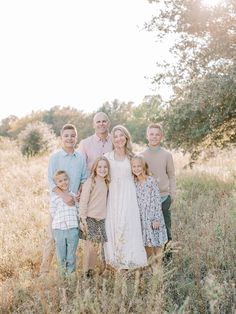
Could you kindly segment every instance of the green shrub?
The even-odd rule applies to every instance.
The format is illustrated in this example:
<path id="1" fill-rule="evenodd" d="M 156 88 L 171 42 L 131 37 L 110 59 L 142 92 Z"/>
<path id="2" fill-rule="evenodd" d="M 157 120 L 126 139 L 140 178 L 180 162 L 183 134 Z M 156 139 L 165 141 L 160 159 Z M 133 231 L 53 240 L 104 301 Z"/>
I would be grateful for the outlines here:
<path id="1" fill-rule="evenodd" d="M 54 149 L 56 145 L 56 137 L 50 126 L 42 122 L 38 121 L 38 122 L 28 124 L 24 130 L 19 134 L 18 139 L 20 147 L 22 154 L 28 158 Z"/>

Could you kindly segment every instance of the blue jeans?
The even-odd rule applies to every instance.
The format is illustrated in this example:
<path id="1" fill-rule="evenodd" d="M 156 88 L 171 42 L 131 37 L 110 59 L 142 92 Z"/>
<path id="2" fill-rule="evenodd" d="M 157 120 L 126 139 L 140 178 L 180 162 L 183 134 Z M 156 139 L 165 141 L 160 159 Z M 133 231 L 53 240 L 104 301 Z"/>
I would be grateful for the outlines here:
<path id="1" fill-rule="evenodd" d="M 56 250 L 58 262 L 60 269 L 62 273 L 68 272 L 66 273 L 71 273 L 75 271 L 76 261 L 76 250 L 78 245 L 79 237 L 79 229 L 77 228 L 72 228 L 70 229 L 65 230 L 55 229 L 53 230 L 53 234 L 56 246 Z"/>

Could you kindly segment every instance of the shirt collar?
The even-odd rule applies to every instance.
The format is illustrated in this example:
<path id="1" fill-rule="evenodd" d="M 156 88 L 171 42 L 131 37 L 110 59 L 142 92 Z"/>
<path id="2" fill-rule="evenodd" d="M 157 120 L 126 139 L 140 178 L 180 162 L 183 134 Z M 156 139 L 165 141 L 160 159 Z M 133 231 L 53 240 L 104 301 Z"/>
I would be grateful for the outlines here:
<path id="1" fill-rule="evenodd" d="M 72 155 L 76 155 L 76 151 L 74 149 L 74 152 L 70 154 L 71 153 L 67 153 L 63 148 L 62 151 L 63 156 Z"/>
<path id="2" fill-rule="evenodd" d="M 101 142 L 102 142 L 102 139 L 98 136 L 97 135 L 95 132 L 94 137 L 96 140 L 96 141 Z M 104 142 L 108 142 L 110 135 L 109 133 L 107 136 L 108 137 L 106 137 Z"/>
<path id="3" fill-rule="evenodd" d="M 157 147 L 153 148 L 149 146 L 148 147 L 147 149 L 150 151 L 160 152 L 159 151 L 161 150 L 161 146 L 159 144 Z"/>

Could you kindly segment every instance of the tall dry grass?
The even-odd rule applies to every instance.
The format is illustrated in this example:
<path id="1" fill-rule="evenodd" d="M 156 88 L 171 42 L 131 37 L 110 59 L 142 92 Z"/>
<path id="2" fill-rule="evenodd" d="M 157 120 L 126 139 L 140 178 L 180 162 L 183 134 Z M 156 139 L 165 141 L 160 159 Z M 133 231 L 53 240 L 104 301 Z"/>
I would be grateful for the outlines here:
<path id="1" fill-rule="evenodd" d="M 49 276 L 41 278 L 38 274 L 46 232 L 48 213 L 48 197 L 46 176 L 48 156 L 28 160 L 23 158 L 14 142 L 0 140 L 0 171 L 1 175 L 0 196 L 1 215 L 0 226 L 0 312 L 7 313 L 165 313 L 234 313 L 236 300 L 235 280 L 236 276 L 236 255 L 235 251 L 236 235 L 235 184 L 235 166 L 230 164 L 231 155 L 227 158 L 223 155 L 215 159 L 198 165 L 192 170 L 183 169 L 186 159 L 180 154 L 174 155 L 177 172 L 178 196 L 172 210 L 174 249 L 172 262 L 152 272 L 151 267 L 144 270 L 112 274 L 107 278 L 98 275 L 91 279 L 84 279 L 80 269 L 82 249 L 78 249 L 78 261 L 77 280 L 72 277 L 65 284 L 57 277 L 56 264 L 54 259 Z M 226 167 L 228 172 L 224 176 Z"/>

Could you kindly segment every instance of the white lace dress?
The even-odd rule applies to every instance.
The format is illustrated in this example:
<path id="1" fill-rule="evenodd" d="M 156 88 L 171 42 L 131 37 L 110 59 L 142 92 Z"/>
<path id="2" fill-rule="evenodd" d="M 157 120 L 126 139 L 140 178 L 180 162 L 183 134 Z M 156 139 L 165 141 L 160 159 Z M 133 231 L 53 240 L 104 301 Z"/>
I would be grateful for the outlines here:
<path id="1" fill-rule="evenodd" d="M 125 269 L 141 267 L 147 265 L 147 258 L 143 243 L 140 218 L 138 205 L 136 195 L 135 185 L 131 171 L 131 167 L 129 159 L 127 157 L 122 161 L 118 161 L 114 159 L 114 150 L 112 152 L 105 154 L 110 163 L 111 171 L 111 182 L 109 188 L 106 223 L 106 230 L 108 241 L 104 244 L 104 248 L 106 263 L 118 269 Z"/>

